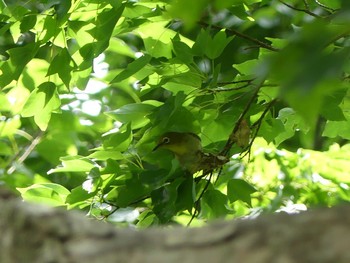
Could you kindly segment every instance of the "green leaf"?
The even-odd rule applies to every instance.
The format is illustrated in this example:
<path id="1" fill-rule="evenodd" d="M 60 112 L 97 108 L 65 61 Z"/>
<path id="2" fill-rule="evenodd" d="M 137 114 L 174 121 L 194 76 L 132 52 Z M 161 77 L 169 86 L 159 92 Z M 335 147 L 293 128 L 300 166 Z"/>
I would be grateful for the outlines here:
<path id="1" fill-rule="evenodd" d="M 164 84 L 164 88 L 168 89 L 167 90 L 171 91 L 176 95 L 179 91 L 183 91 L 185 94 L 189 94 L 191 95 L 195 94 L 193 92 L 198 90 L 201 85 L 202 81 L 202 80 L 201 76 L 197 74 L 199 73 L 189 71 L 187 72 L 170 76 L 164 76 L 163 79 L 170 82 Z"/>
<path id="2" fill-rule="evenodd" d="M 37 19 L 38 18 L 34 15 L 27 15 L 22 19 L 20 27 L 21 32 L 25 33 L 27 32 L 35 26 Z"/>
<path id="3" fill-rule="evenodd" d="M 226 33 L 223 31 L 219 31 L 214 37 L 211 41 L 210 40 L 206 49 L 205 53 L 210 59 L 214 59 L 220 56 L 227 44 L 231 41 L 233 37 L 231 37 L 227 38 Z"/>
<path id="4" fill-rule="evenodd" d="M 138 219 L 137 227 L 142 228 L 146 228 L 152 226 L 156 222 L 158 221 L 156 215 L 151 211 L 145 211 L 141 213 Z"/>
<path id="5" fill-rule="evenodd" d="M 232 179 L 228 182 L 227 189 L 227 194 L 230 201 L 230 202 L 234 202 L 238 200 L 240 200 L 246 203 L 250 206 L 251 206 L 251 194 L 257 191 L 256 190 L 256 189 L 245 181 L 241 179 Z"/>
<path id="6" fill-rule="evenodd" d="M 241 3 L 244 1 L 238 0 L 215 0 L 214 3 L 215 8 L 220 10 L 221 9 L 228 8 L 226 7 L 231 7 L 232 5 L 236 5 Z"/>
<path id="7" fill-rule="evenodd" d="M 132 136 L 131 125 L 128 124 L 126 130 L 122 132 L 120 131 L 106 135 L 103 139 L 103 145 L 105 149 L 110 148 L 108 149 L 113 149 L 113 151 L 118 151 L 122 152 L 128 149 L 132 141 Z"/>
<path id="8" fill-rule="evenodd" d="M 330 121 L 345 121 L 346 119 L 341 104 L 346 99 L 348 88 L 345 84 L 341 84 L 342 87 L 331 94 L 324 97 L 324 101 L 320 111 L 320 114 L 325 118 Z"/>
<path id="9" fill-rule="evenodd" d="M 283 123 L 281 120 L 273 118 L 266 118 L 262 123 L 259 133 L 267 142 L 273 142 L 277 145 L 282 142 L 287 138 L 290 138 L 295 133 L 290 131 L 287 132 Z M 283 137 L 281 136 L 283 133 Z"/>
<path id="10" fill-rule="evenodd" d="M 128 64 L 127 68 L 117 75 L 111 82 L 112 83 L 120 82 L 131 76 L 139 71 L 149 63 L 152 57 L 146 54 L 142 56 L 129 64 Z"/>
<path id="11" fill-rule="evenodd" d="M 143 170 L 139 175 L 138 180 L 144 185 L 150 188 L 154 189 L 159 187 L 164 184 L 167 180 L 169 175 L 169 171 L 165 170 Z"/>
<path id="12" fill-rule="evenodd" d="M 7 6 L 3 0 L 1 1 L 0 2 L 0 10 L 3 11 Z"/>
<path id="13" fill-rule="evenodd" d="M 1 155 L 4 156 L 10 156 L 14 154 L 13 149 L 8 145 L 4 142 L 0 141 L 0 157 Z M 0 125 L 0 130 L 1 128 L 1 123 Z"/>
<path id="14" fill-rule="evenodd" d="M 203 14 L 203 13 L 209 2 L 209 0 L 194 1 L 178 0 L 172 5 L 171 6 L 170 12 L 173 16 L 175 18 L 179 18 L 183 20 L 186 27 L 188 29 L 192 28 L 195 24 L 196 22 L 200 20 L 200 18 Z"/>
<path id="15" fill-rule="evenodd" d="M 10 111 L 11 109 L 11 105 L 6 97 L 3 93 L 0 93 L 0 111 Z"/>
<path id="16" fill-rule="evenodd" d="M 32 91 L 21 113 L 22 117 L 29 117 L 34 116 L 34 120 L 41 130 L 46 130 L 47 127 L 50 120 L 52 111 L 57 110 L 60 105 L 60 100 L 56 90 L 56 85 L 52 82 L 44 82 L 36 89 Z"/>
<path id="17" fill-rule="evenodd" d="M 50 64 L 50 66 L 47 73 L 47 76 L 57 73 L 67 88 L 69 89 L 70 85 L 71 75 L 72 71 L 75 67 L 70 64 L 72 64 L 72 60 L 70 55 L 67 49 L 65 48 L 64 48 L 56 55 Z"/>
<path id="18" fill-rule="evenodd" d="M 202 207 L 202 209 L 201 214 L 205 215 L 206 218 L 213 219 L 219 218 L 224 216 L 228 214 L 228 209 L 226 208 L 227 200 L 227 196 L 218 190 L 207 190 L 204 195 L 201 201 Z"/>
<path id="19" fill-rule="evenodd" d="M 88 31 L 95 40 L 96 40 L 95 45 L 95 54 L 98 55 L 100 54 L 108 47 L 110 39 L 112 35 L 114 28 L 122 14 L 124 9 L 124 4 L 119 4 L 117 8 L 114 7 L 110 9 L 102 9 L 102 12 L 98 13 L 96 21 L 96 26 L 89 30 Z"/>
<path id="20" fill-rule="evenodd" d="M 56 85 L 52 82 L 46 82 L 41 84 L 38 88 L 32 91 L 22 111 L 22 116 L 25 117 L 30 117 L 35 115 L 46 107 L 51 100 L 54 96 L 56 89 Z"/>
<path id="21" fill-rule="evenodd" d="M 232 39 L 234 37 L 227 37 L 225 32 L 224 31 L 220 31 L 212 38 L 210 35 L 208 30 L 201 30 L 200 34 L 198 34 L 197 38 L 192 48 L 194 54 L 198 55 L 199 56 L 205 55 L 210 59 L 214 59 L 220 56 L 224 49 L 227 45 Z"/>
<path id="22" fill-rule="evenodd" d="M 43 183 L 39 184 L 34 184 L 28 187 L 24 188 L 16 188 L 21 194 L 22 198 L 26 201 L 32 202 L 41 203 L 53 206 L 64 206 L 66 198 L 70 193 L 66 188 L 61 185 L 52 183 Z"/>
<path id="23" fill-rule="evenodd" d="M 156 21 L 146 22 L 139 26 L 135 31 L 142 37 L 145 47 L 148 54 L 155 58 L 165 58 L 169 59 L 172 58 L 172 44 L 171 40 L 176 36 L 176 32 L 167 27 L 167 21 L 162 20 Z M 190 46 L 194 43 L 189 39 L 181 36 L 181 40 L 188 45 Z"/>
<path id="24" fill-rule="evenodd" d="M 18 47 L 8 50 L 9 56 L 10 56 L 10 60 L 1 65 L 1 69 L 2 73 L 0 76 L 0 86 L 4 87 L 9 84 L 12 80 L 17 80 L 20 76 L 21 75 L 24 68 L 27 64 L 35 55 L 38 49 L 38 47 L 35 43 L 31 43 L 22 47 Z"/>
<path id="25" fill-rule="evenodd" d="M 320 21 L 317 20 L 312 23 L 306 24 L 293 39 L 290 44 L 272 58 L 270 71 L 281 84 L 281 91 L 280 96 L 284 99 L 308 122 L 313 125 L 315 124 L 321 107 L 326 96 L 330 95 L 342 87 L 340 80 L 343 68 L 350 56 L 349 47 L 338 49 L 332 53 L 324 49 L 340 34 L 346 29 L 341 26 L 337 27 L 331 27 Z"/>
<path id="26" fill-rule="evenodd" d="M 348 140 L 350 139 L 350 121 L 348 120 L 346 121 L 328 121 L 325 126 L 325 128 L 322 135 L 331 138 L 337 138 L 338 136 Z"/>
<path id="27" fill-rule="evenodd" d="M 125 184 L 126 185 L 116 187 L 109 192 L 105 195 L 105 199 L 120 207 L 126 207 L 136 203 L 140 201 L 141 202 L 146 195 L 148 195 L 150 190 L 141 183 L 138 181 L 133 179 L 131 180 L 127 180 Z"/>
<path id="28" fill-rule="evenodd" d="M 254 76 L 253 73 L 254 75 L 258 62 L 258 60 L 256 59 L 252 59 L 239 64 L 234 65 L 235 67 L 239 72 L 242 76 Z"/>
<path id="29" fill-rule="evenodd" d="M 20 21 L 21 20 L 25 17 L 24 16 L 30 13 L 30 10 L 24 6 L 22 5 L 16 5 L 18 6 L 12 5 L 7 6 L 7 7 L 10 11 L 12 16 L 18 20 Z"/>
<path id="30" fill-rule="evenodd" d="M 175 205 L 176 205 L 176 209 L 177 211 L 188 210 L 191 214 L 195 199 L 196 197 L 194 180 L 191 176 L 187 176 L 181 184 L 179 185 L 178 190 L 178 196 Z"/>
<path id="31" fill-rule="evenodd" d="M 55 17 L 53 16 L 46 16 L 44 22 L 43 29 L 43 33 L 41 41 L 44 43 L 48 41 L 52 38 L 58 35 L 60 32 L 61 31 L 57 30 L 57 21 Z"/>
<path id="32" fill-rule="evenodd" d="M 96 164 L 88 159 L 84 157 L 78 156 L 66 156 L 68 157 L 63 157 L 59 159 L 62 161 L 62 165 L 48 171 L 48 174 L 63 172 L 89 172 L 92 168 L 96 167 Z"/>
<path id="33" fill-rule="evenodd" d="M 11 189 L 16 190 L 16 188 L 28 187 L 28 186 L 33 184 L 33 178 L 29 178 L 27 175 L 19 173 L 14 173 L 10 176 L 7 176 L 1 180 L 4 183 Z"/>
<path id="34" fill-rule="evenodd" d="M 83 182 L 82 186 L 84 190 L 88 192 L 89 193 L 96 193 L 96 192 L 99 188 L 101 186 L 102 182 L 99 170 L 99 168 L 95 167 L 91 169 L 87 177 L 87 180 Z"/>
<path id="35" fill-rule="evenodd" d="M 208 47 L 209 43 L 211 40 L 211 38 L 208 31 L 201 29 L 200 33 L 198 34 L 195 42 L 192 48 L 193 53 L 198 56 L 202 56 L 205 54 Z"/>
<path id="36" fill-rule="evenodd" d="M 175 96 L 171 97 L 149 117 L 153 120 L 153 125 L 160 125 L 163 130 L 175 130 L 185 132 L 183 131 L 188 131 L 197 133 L 199 129 L 199 122 L 188 108 L 182 106 L 186 98 L 183 92 L 178 92 Z"/>
<path id="37" fill-rule="evenodd" d="M 193 62 L 193 54 L 191 48 L 185 43 L 181 41 L 180 40 L 179 36 L 177 34 L 177 37 L 173 39 L 172 38 L 173 48 L 175 53 L 177 57 L 178 58 L 182 61 L 187 64 L 189 64 Z"/>
<path id="38" fill-rule="evenodd" d="M 116 110 L 108 112 L 106 114 L 115 120 L 119 121 L 123 123 L 131 123 L 131 125 L 133 129 L 137 129 L 143 127 L 147 124 L 149 123 L 149 119 L 147 117 L 156 107 L 153 105 L 144 102 L 142 103 L 134 103 L 128 104 L 119 108 Z"/>
<path id="39" fill-rule="evenodd" d="M 79 209 L 83 209 L 89 206 L 91 206 L 91 201 L 88 200 L 93 197 L 94 197 L 96 193 L 92 192 L 87 192 L 82 186 L 78 186 L 71 190 L 71 193 L 67 196 L 66 201 L 66 202 L 68 205 L 68 209 L 79 208 Z"/>
<path id="40" fill-rule="evenodd" d="M 282 142 L 291 137 L 295 134 L 295 132 L 299 130 L 303 132 L 307 132 L 309 130 L 309 126 L 308 126 L 303 118 L 292 109 L 290 108 L 285 108 L 281 109 L 278 115 L 277 119 L 281 121 L 284 126 L 285 130 L 284 132 L 280 132 L 275 138 L 275 142 L 277 146 L 278 145 Z"/>
<path id="41" fill-rule="evenodd" d="M 21 126 L 21 122 L 20 118 L 15 118 L 17 117 L 9 119 L 2 121 L 0 119 L 0 137 L 4 137 L 8 136 L 10 137 L 14 136 L 17 131 Z"/>
<path id="42" fill-rule="evenodd" d="M 120 151 L 110 150 L 98 150 L 93 153 L 87 156 L 87 158 L 98 160 L 107 160 L 109 159 L 120 160 L 124 159 L 124 157 Z"/>
<path id="43" fill-rule="evenodd" d="M 349 201 L 349 146 L 347 142 L 350 137 L 350 52 L 349 43 L 350 1 L 320 0 L 322 4 L 338 10 L 333 10 L 309 0 L 311 11 L 322 9 L 318 17 L 286 7 L 282 11 L 280 1 L 258 0 L 179 0 L 105 1 L 95 0 L 71 1 L 67 0 L 5 1 L 0 1 L 0 183 L 12 189 L 21 188 L 25 198 L 81 210 L 93 217 L 105 217 L 111 222 L 119 212 L 143 210 L 137 225 L 144 227 L 166 223 L 187 224 L 196 205 L 198 209 L 192 224 L 200 224 L 219 217 L 230 218 L 245 217 L 256 211 L 291 211 L 310 206 L 332 206 Z M 152 152 L 156 142 L 165 131 L 194 132 L 200 136 L 204 152 L 218 154 L 224 149 L 238 120 L 243 116 L 251 128 L 249 155 L 235 143 L 229 150 L 232 158 L 222 168 L 218 180 L 212 184 L 203 178 L 196 182 L 182 170 L 174 153 L 165 149 Z M 94 106 L 96 101 L 102 109 L 98 115 L 90 115 L 88 105 Z M 64 187 L 63 191 L 44 184 L 51 181 Z M 296 8 L 302 7 L 302 1 L 287 1 Z M 119 226 L 129 226 L 137 222 L 114 222 Z M 117 206 L 127 208 L 110 215 Z"/>
<path id="44" fill-rule="evenodd" d="M 154 206 L 153 211 L 156 214 L 160 221 L 164 223 L 169 221 L 173 216 L 175 216 L 178 211 L 176 206 L 177 206 L 176 200 L 177 200 L 179 194 L 178 189 L 183 180 L 182 178 L 178 178 L 170 184 L 166 185 L 155 190 L 151 194 L 152 202 Z"/>
<path id="45" fill-rule="evenodd" d="M 54 8 L 56 12 L 58 21 L 62 21 L 67 20 L 69 13 L 70 12 L 68 12 L 71 6 L 71 1 L 57 1 L 59 2 L 55 2 Z"/>

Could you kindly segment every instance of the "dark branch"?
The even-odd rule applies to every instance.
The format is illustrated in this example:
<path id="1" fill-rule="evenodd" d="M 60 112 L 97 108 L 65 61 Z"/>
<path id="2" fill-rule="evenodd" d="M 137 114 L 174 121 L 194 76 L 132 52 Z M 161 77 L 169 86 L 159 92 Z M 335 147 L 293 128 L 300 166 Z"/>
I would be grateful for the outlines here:
<path id="1" fill-rule="evenodd" d="M 242 152 L 250 153 L 250 150 L 252 145 L 256 138 L 261 126 L 262 122 L 266 115 L 270 110 L 272 106 L 276 103 L 277 99 L 273 99 L 273 100 L 269 102 L 267 106 L 260 117 L 259 118 L 259 119 L 250 127 L 255 128 L 254 135 L 253 135 L 251 140 L 248 146 L 247 146 L 245 151 Z M 245 154 L 241 157 L 243 158 L 246 154 Z"/>
<path id="2" fill-rule="evenodd" d="M 329 7 L 321 3 L 317 0 L 314 1 L 321 7 L 328 10 L 328 11 L 335 12 L 338 10 Z"/>
<path id="3" fill-rule="evenodd" d="M 227 155 L 228 153 L 232 147 L 235 142 L 235 135 L 239 128 L 242 121 L 246 114 L 249 110 L 251 106 L 255 100 L 261 87 L 263 83 L 263 81 L 256 89 L 253 94 L 251 98 L 247 104 L 245 108 L 239 117 L 223 149 L 220 153 L 220 155 L 228 156 Z"/>
<path id="4" fill-rule="evenodd" d="M 234 81 L 222 82 L 218 82 L 217 85 L 222 86 L 233 84 L 246 83 L 250 83 L 254 80 L 256 79 L 254 77 L 253 79 L 243 80 Z"/>
<path id="5" fill-rule="evenodd" d="M 271 45 L 268 44 L 250 36 L 242 33 L 234 29 L 230 28 L 222 28 L 216 25 L 209 25 L 209 24 L 202 21 L 200 21 L 199 24 L 206 27 L 211 27 L 220 30 L 224 29 L 239 37 L 247 40 L 256 44 L 260 47 L 273 51 L 279 51 L 279 49 L 271 46 Z"/>
<path id="6" fill-rule="evenodd" d="M 289 4 L 282 1 L 283 0 L 278 0 L 279 2 L 288 7 L 296 11 L 304 12 L 305 13 L 311 16 L 318 18 L 324 18 L 314 13 L 307 9 L 299 8 L 293 6 Z"/>
<path id="7" fill-rule="evenodd" d="M 199 209 L 200 201 L 204 194 L 208 188 L 213 174 L 213 172 L 210 172 L 209 175 L 209 177 L 200 195 L 196 201 L 195 202 L 194 207 L 194 211 L 190 220 L 187 224 L 187 226 L 191 226 L 190 225 L 195 217 L 197 216 L 197 213 L 199 213 Z"/>

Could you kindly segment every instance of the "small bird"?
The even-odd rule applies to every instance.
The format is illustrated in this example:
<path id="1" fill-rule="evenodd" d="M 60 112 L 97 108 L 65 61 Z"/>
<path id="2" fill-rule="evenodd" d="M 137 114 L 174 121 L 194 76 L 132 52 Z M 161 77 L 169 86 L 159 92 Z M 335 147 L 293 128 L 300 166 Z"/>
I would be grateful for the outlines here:
<path id="1" fill-rule="evenodd" d="M 161 136 L 156 147 L 152 150 L 154 151 L 160 148 L 166 149 L 172 152 L 175 156 L 184 170 L 188 171 L 192 174 L 203 169 L 203 173 L 205 173 L 219 167 L 228 162 L 227 157 L 223 156 L 219 156 L 212 154 L 208 153 L 204 153 L 202 147 L 200 138 L 196 134 L 192 133 L 168 132 Z"/>

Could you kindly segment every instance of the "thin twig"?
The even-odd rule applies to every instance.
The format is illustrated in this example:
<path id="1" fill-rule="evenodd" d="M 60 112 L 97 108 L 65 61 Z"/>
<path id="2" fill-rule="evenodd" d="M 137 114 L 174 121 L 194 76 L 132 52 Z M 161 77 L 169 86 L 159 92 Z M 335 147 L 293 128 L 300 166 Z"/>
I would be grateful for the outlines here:
<path id="1" fill-rule="evenodd" d="M 335 12 L 338 10 L 329 7 L 321 3 L 317 0 L 314 1 L 321 7 L 328 10 L 329 11 Z"/>
<path id="2" fill-rule="evenodd" d="M 246 83 L 250 83 L 256 79 L 254 77 L 253 79 L 243 80 L 234 81 L 220 82 L 217 83 L 218 86 L 224 86 L 232 84 Z"/>
<path id="3" fill-rule="evenodd" d="M 190 225 L 195 217 L 197 216 L 197 212 L 199 212 L 199 203 L 204 194 L 208 188 L 213 174 L 213 172 L 211 172 L 210 174 L 209 172 L 209 177 L 200 195 L 197 200 L 196 200 L 194 209 L 195 209 L 192 215 L 190 220 L 187 224 L 187 226 L 191 226 Z"/>
<path id="4" fill-rule="evenodd" d="M 273 51 L 279 51 L 279 49 L 272 46 L 259 40 L 242 33 L 234 29 L 230 28 L 223 28 L 219 26 L 215 25 L 209 25 L 209 24 L 202 21 L 199 22 L 199 24 L 204 26 L 207 27 L 211 27 L 220 30 L 224 29 L 230 32 L 239 37 L 247 40 L 256 44 L 260 47 Z"/>
<path id="5" fill-rule="evenodd" d="M 23 153 L 17 160 L 18 161 L 13 161 L 11 166 L 7 171 L 8 174 L 12 174 L 16 169 L 16 166 L 24 162 L 30 154 L 40 142 L 44 133 L 43 131 L 40 131 L 38 135 L 33 139 L 31 143 L 26 149 Z"/>
<path id="6" fill-rule="evenodd" d="M 306 9 L 310 10 L 309 4 L 308 4 L 307 0 L 303 0 L 304 4 L 306 8 Z"/>
<path id="7" fill-rule="evenodd" d="M 242 86 L 230 88 L 217 88 L 209 91 L 216 92 L 216 93 L 218 92 L 222 92 L 235 91 L 243 89 L 249 86 L 251 84 L 249 83 L 243 85 Z"/>
<path id="8" fill-rule="evenodd" d="M 344 37 L 345 37 L 349 36 L 350 32 L 350 29 L 345 30 L 343 33 L 342 33 L 336 36 L 335 36 L 324 45 L 324 47 L 328 47 L 329 45 L 333 44 L 338 40 Z"/>
<path id="9" fill-rule="evenodd" d="M 220 153 L 219 155 L 227 156 L 228 153 L 235 142 L 234 137 L 235 139 L 235 135 L 239 128 L 240 124 L 256 98 L 261 87 L 263 82 L 256 88 L 251 98 L 248 102 L 246 106 L 241 114 L 238 119 L 223 149 Z"/>
<path id="10" fill-rule="evenodd" d="M 103 203 L 105 203 L 110 206 L 115 207 L 111 212 L 103 216 L 102 220 L 106 219 L 107 218 L 113 214 L 114 213 L 121 208 L 121 207 L 114 204 L 104 199 L 103 198 Z M 152 198 L 150 197 L 152 196 L 149 195 L 145 196 L 137 200 L 132 202 L 127 205 L 128 207 L 134 205 L 143 201 L 149 198 Z"/>
<path id="11" fill-rule="evenodd" d="M 272 100 L 268 103 L 266 108 L 264 110 L 262 114 L 259 118 L 252 126 L 253 127 L 257 126 L 257 130 L 260 129 L 261 124 L 263 119 L 264 119 L 265 116 L 274 104 L 276 103 L 277 99 L 274 99 Z"/>
<path id="12" fill-rule="evenodd" d="M 251 150 L 252 145 L 256 138 L 262 124 L 262 122 L 266 115 L 274 104 L 276 103 L 277 99 L 273 99 L 273 100 L 269 102 L 267 106 L 264 110 L 262 114 L 259 118 L 251 127 L 253 128 L 256 126 L 254 134 L 249 144 L 245 149 L 243 152 L 246 152 L 240 157 L 242 158 L 246 156 L 246 154 L 250 153 L 250 148 Z"/>
<path id="13" fill-rule="evenodd" d="M 288 7 L 296 11 L 304 12 L 305 13 L 311 16 L 318 18 L 324 18 L 314 13 L 307 9 L 299 8 L 293 6 L 289 4 L 284 2 L 285 1 L 279 0 L 278 0 L 279 2 Z"/>

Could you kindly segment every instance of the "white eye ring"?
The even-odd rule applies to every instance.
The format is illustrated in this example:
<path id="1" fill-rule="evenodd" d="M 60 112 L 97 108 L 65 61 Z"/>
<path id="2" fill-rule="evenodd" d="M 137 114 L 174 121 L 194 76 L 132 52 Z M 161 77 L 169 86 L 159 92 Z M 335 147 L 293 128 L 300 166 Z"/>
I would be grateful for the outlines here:
<path id="1" fill-rule="evenodd" d="M 170 138 L 168 137 L 164 137 L 163 139 L 163 143 L 166 144 L 168 144 L 170 142 Z"/>

